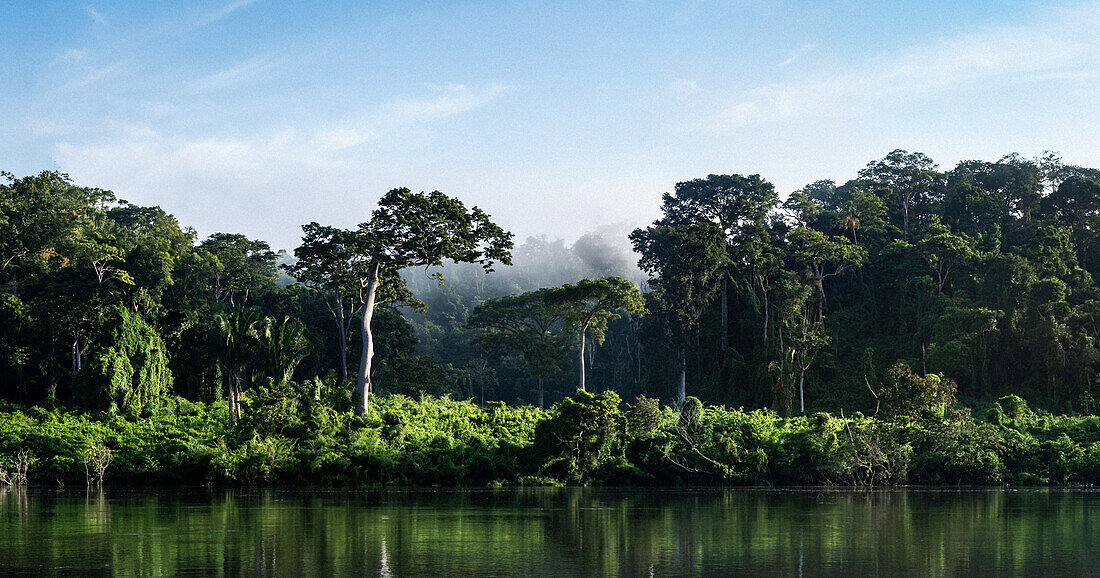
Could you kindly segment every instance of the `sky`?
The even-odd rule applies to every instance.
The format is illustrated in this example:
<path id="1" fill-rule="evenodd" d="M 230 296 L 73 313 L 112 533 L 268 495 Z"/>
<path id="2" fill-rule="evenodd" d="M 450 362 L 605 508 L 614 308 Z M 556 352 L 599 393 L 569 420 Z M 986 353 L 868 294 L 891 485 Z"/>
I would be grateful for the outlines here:
<path id="1" fill-rule="evenodd" d="M 818 179 L 848 180 L 869 162 L 897 148 L 928 153 L 944 170 L 965 159 L 995 160 L 1014 151 L 1031 158 L 1051 149 L 1073 164 L 1100 168 L 1100 2 L 821 0 L 522 2 L 362 1 L 314 3 L 268 0 L 145 2 L 0 0 L 0 169 L 22 176 L 53 169 L 68 173 L 76 184 L 104 188 L 137 205 L 159 205 L 204 237 L 214 232 L 241 233 L 293 251 L 305 222 L 351 227 L 368 220 L 379 197 L 393 187 L 442 191 L 483 209 L 521 241 L 530 234 L 574 239 L 588 230 L 630 230 L 659 217 L 660 197 L 678 182 L 715 174 L 761 174 L 784 195 Z"/>

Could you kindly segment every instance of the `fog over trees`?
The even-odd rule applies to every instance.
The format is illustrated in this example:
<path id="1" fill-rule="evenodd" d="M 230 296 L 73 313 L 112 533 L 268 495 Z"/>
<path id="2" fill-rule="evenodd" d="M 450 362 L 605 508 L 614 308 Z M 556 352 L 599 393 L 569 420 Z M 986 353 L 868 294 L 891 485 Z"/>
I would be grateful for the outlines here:
<path id="1" fill-rule="evenodd" d="M 262 394 L 310 395 L 343 410 L 368 411 L 368 393 L 449 394 L 455 398 L 549 406 L 581 388 L 631 399 L 642 394 L 679 405 L 690 395 L 718 405 L 773 408 L 783 414 L 845 409 L 875 412 L 887 370 L 906 376 L 942 375 L 965 401 L 988 400 L 1010 393 L 1057 412 L 1093 413 L 1100 356 L 1100 296 L 1094 277 L 1100 273 L 1100 170 L 1067 164 L 1052 153 L 1033 160 L 1010 154 L 996 161 L 968 160 L 944 171 L 922 153 L 897 150 L 854 170 L 848 182 L 815 181 L 795 191 L 778 191 L 760 174 L 712 174 L 677 182 L 662 199 L 662 214 L 654 223 L 604 228 L 569 241 L 547 235 L 517 240 L 491 220 L 492 207 L 468 208 L 455 195 L 394 189 L 351 231 L 309 222 L 301 246 L 277 254 L 265 241 L 229 232 L 203 238 L 158 207 L 139 207 L 50 171 L 23 177 L 5 174 L 0 200 L 0 397 L 21 404 L 57 404 L 140 415 L 170 392 L 197 401 L 227 400 L 232 420 L 242 419 L 243 399 Z"/>

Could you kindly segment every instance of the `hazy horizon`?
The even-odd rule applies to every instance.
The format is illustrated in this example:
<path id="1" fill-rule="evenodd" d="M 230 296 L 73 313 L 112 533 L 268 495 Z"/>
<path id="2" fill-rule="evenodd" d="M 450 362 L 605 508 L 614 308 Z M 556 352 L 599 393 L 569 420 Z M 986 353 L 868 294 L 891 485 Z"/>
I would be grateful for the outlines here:
<path id="1" fill-rule="evenodd" d="M 603 226 L 638 228 L 659 217 L 660 197 L 678 182 L 717 173 L 761 174 L 784 195 L 816 179 L 849 180 L 868 163 L 897 148 L 927 153 L 945 171 L 964 159 L 996 160 L 1012 151 L 1031 158 L 1053 149 L 1069 163 L 1100 167 L 1096 94 L 1100 84 L 1100 2 L 802 2 L 656 2 L 560 3 L 418 2 L 338 3 L 315 6 L 268 0 L 161 4 L 95 1 L 6 4 L 0 28 L 12 42 L 0 70 L 9 81 L 0 90 L 0 168 L 20 176 L 50 169 L 66 172 L 80 185 L 102 187 L 137 205 L 159 205 L 204 237 L 214 232 L 239 232 L 292 252 L 304 223 L 314 221 L 348 228 L 368 219 L 377 199 L 389 189 L 439 190 L 483 209 L 520 241 L 541 234 L 572 241 Z"/>

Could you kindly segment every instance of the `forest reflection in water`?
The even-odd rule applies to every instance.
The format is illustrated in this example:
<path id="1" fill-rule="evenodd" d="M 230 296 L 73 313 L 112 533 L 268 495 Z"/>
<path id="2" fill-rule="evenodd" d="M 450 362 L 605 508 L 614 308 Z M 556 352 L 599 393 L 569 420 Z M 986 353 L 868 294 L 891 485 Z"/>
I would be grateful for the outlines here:
<path id="1" fill-rule="evenodd" d="M 506 490 L 116 490 L 0 490 L 0 574 L 161 575 L 319 575 L 348 574 L 382 576 L 467 575 L 815 575 L 1100 575 L 1100 492 L 1086 491 L 1022 490 L 917 490 L 849 491 L 830 489 L 642 489 L 534 488 Z"/>

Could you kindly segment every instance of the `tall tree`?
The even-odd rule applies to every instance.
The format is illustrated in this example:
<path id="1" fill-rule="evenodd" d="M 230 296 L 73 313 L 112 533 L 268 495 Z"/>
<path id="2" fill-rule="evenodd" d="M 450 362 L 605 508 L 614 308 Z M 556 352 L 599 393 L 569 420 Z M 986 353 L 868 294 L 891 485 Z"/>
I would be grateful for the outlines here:
<path id="1" fill-rule="evenodd" d="M 461 201 L 436 191 L 429 193 L 414 193 L 406 188 L 392 189 L 382 197 L 370 221 L 361 223 L 356 231 L 338 235 L 339 240 L 346 241 L 350 250 L 343 253 L 348 262 L 347 270 L 355 273 L 356 280 L 363 289 L 363 304 L 361 322 L 363 341 L 355 388 L 355 413 L 360 416 L 367 412 L 371 387 L 371 363 L 374 356 L 374 345 L 371 321 L 376 305 L 384 301 L 415 302 L 399 272 L 404 268 L 442 266 L 444 260 L 479 263 L 489 272 L 495 262 L 511 263 L 512 235 L 489 220 L 489 216 L 475 206 L 468 211 Z M 322 237 L 316 239 L 303 255 L 296 254 L 300 259 L 325 246 L 326 240 Z M 435 273 L 436 278 L 442 281 L 442 273 Z"/>
<path id="2" fill-rule="evenodd" d="M 701 221 L 717 223 L 724 233 L 731 248 L 741 243 L 743 237 L 762 226 L 769 213 L 778 204 L 778 197 L 773 185 L 756 174 L 747 176 L 737 175 L 710 175 L 706 178 L 677 183 L 674 194 L 663 194 L 663 225 L 688 224 Z M 721 327 L 720 347 L 724 351 L 728 346 L 728 273 L 721 281 Z"/>
<path id="3" fill-rule="evenodd" d="M 936 276 L 937 288 L 937 293 L 943 293 L 949 275 L 953 270 L 964 266 L 977 256 L 973 241 L 967 237 L 954 234 L 944 225 L 940 221 L 938 216 L 932 215 L 925 226 L 925 235 L 918 245 L 922 255 Z"/>
<path id="4" fill-rule="evenodd" d="M 779 300 L 778 310 L 780 327 L 779 338 L 782 355 L 779 361 L 781 390 L 786 394 L 790 393 L 795 376 L 797 376 L 800 414 L 805 412 L 805 376 L 815 359 L 819 351 L 829 343 L 830 339 L 824 330 L 823 319 L 812 314 L 811 296 L 814 292 L 812 286 L 796 275 L 781 281 L 778 286 Z M 790 408 L 789 398 L 782 400 L 785 408 Z"/>
<path id="5" fill-rule="evenodd" d="M 30 273 L 41 270 L 50 261 L 60 257 L 58 250 L 60 244 L 76 235 L 82 220 L 93 204 L 111 194 L 105 191 L 76 187 L 64 173 L 45 171 L 37 175 L 17 179 L 10 173 L 0 173 L 7 183 L 0 183 L 0 272 L 13 293 L 17 293 L 20 270 Z"/>
<path id="6" fill-rule="evenodd" d="M 904 232 L 908 235 L 910 228 L 910 215 L 912 207 L 928 200 L 941 178 L 932 159 L 920 152 L 910 152 L 898 149 L 891 152 L 882 159 L 869 163 L 866 168 L 860 171 L 860 176 L 873 181 L 889 200 L 895 198 L 900 202 Z"/>
<path id="7" fill-rule="evenodd" d="M 363 280 L 370 277 L 370 261 L 357 254 L 359 247 L 356 232 L 318 224 L 314 222 L 302 226 L 303 232 L 303 243 L 295 250 L 296 262 L 281 266 L 303 284 L 316 290 L 323 296 L 325 305 L 332 316 L 337 334 L 339 360 L 338 373 L 341 385 L 348 382 L 348 364 L 347 357 L 348 335 L 356 314 L 365 301 Z"/>
<path id="8" fill-rule="evenodd" d="M 209 252 L 217 258 L 219 265 L 214 278 L 214 291 L 216 300 L 233 306 L 244 305 L 255 292 L 273 289 L 277 278 L 276 255 L 265 241 L 252 240 L 240 234 L 215 233 L 200 244 L 200 248 Z"/>
<path id="9" fill-rule="evenodd" d="M 752 226 L 751 232 L 734 250 L 736 257 L 748 274 L 750 284 L 758 289 L 758 294 L 762 301 L 762 343 L 766 346 L 768 341 L 770 315 L 769 290 L 773 279 L 783 268 L 784 254 L 771 229 L 763 224 Z"/>
<path id="10" fill-rule="evenodd" d="M 635 231 L 629 236 L 640 256 L 639 267 L 650 274 L 650 286 L 656 291 L 658 302 L 671 315 L 677 343 L 676 347 L 680 374 L 676 405 L 682 405 L 686 396 L 687 352 L 696 340 L 699 318 L 718 290 L 729 260 L 724 234 L 717 224 L 710 222 L 700 222 L 692 224 L 675 226 L 658 225 Z"/>
<path id="11" fill-rule="evenodd" d="M 818 321 L 823 320 L 823 313 L 826 306 L 826 296 L 824 288 L 825 279 L 841 274 L 849 267 L 862 265 L 868 256 L 866 250 L 840 236 L 829 236 L 808 227 L 799 227 L 790 233 L 791 249 L 789 254 L 799 263 L 806 267 L 810 280 L 819 294 L 817 313 Z"/>
<path id="12" fill-rule="evenodd" d="M 859 244 L 857 229 L 862 228 L 879 229 L 884 221 L 886 211 L 886 207 L 882 200 L 869 191 L 860 189 L 853 192 L 851 196 L 840 208 L 838 215 L 838 226 L 842 229 L 850 231 L 853 243 Z"/>
<path id="13" fill-rule="evenodd" d="M 579 358 L 579 389 L 586 392 L 585 373 L 585 354 L 586 338 L 590 334 L 597 344 L 603 342 L 608 321 L 620 317 L 614 310 L 621 309 L 637 316 L 644 313 L 644 301 L 638 288 L 632 283 L 619 277 L 612 276 L 593 280 L 583 279 L 574 284 L 567 284 L 550 290 L 545 297 L 548 305 L 565 308 L 567 318 L 577 331 L 580 339 Z"/>
<path id="14" fill-rule="evenodd" d="M 121 265 L 132 277 L 134 287 L 128 296 L 132 309 L 151 315 L 161 315 L 165 313 L 165 309 L 183 304 L 172 302 L 171 288 L 176 284 L 177 271 L 191 253 L 196 234 L 192 228 L 181 229 L 176 218 L 157 207 L 143 207 L 120 201 L 118 206 L 107 211 L 107 217 L 113 225 L 110 229 L 120 247 L 125 248 L 125 262 Z"/>

